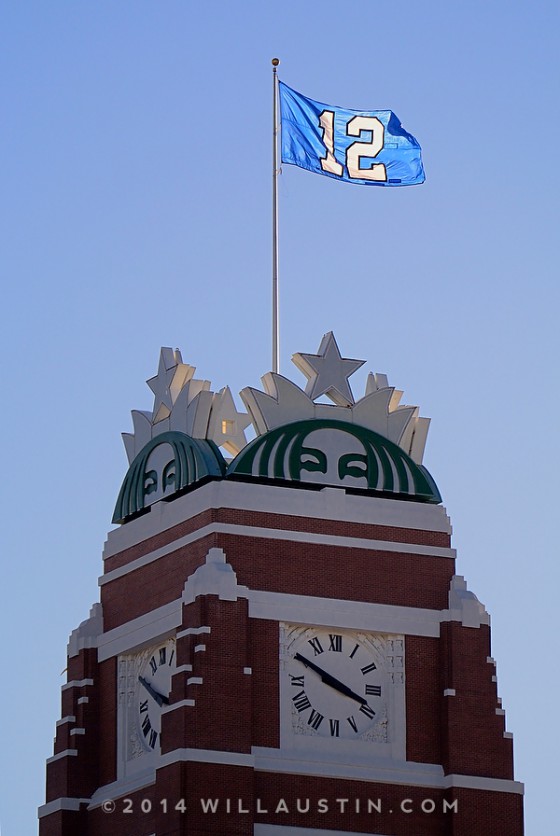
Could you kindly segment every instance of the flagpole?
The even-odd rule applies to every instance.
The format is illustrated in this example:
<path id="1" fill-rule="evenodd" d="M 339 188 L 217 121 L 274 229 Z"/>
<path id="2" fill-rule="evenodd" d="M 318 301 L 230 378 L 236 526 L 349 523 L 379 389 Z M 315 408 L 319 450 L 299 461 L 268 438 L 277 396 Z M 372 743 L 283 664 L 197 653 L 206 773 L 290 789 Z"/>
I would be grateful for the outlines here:
<path id="1" fill-rule="evenodd" d="M 280 62 L 278 58 L 272 58 L 273 84 L 273 172 L 272 229 L 272 349 L 272 371 L 278 374 L 279 368 L 279 314 L 278 281 L 279 264 L 278 249 L 278 129 L 278 84 L 277 67 Z"/>

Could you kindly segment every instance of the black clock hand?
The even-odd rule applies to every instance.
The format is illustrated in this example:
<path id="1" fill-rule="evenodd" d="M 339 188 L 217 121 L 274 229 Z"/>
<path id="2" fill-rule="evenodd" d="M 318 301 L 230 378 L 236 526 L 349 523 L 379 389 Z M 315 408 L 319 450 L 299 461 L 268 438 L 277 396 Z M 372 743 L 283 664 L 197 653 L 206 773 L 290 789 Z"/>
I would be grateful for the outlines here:
<path id="1" fill-rule="evenodd" d="M 138 678 L 140 682 L 161 708 L 163 704 L 169 705 L 169 699 L 166 697 L 158 693 L 150 684 L 146 679 L 140 676 Z"/>
<path id="2" fill-rule="evenodd" d="M 323 682 L 343 694 L 355 700 L 363 705 L 367 705 L 367 700 L 362 697 L 336 678 L 322 669 L 314 663 L 304 657 L 300 653 L 296 653 L 294 657 L 297 660 L 301 661 L 305 666 L 310 668 L 319 674 Z"/>

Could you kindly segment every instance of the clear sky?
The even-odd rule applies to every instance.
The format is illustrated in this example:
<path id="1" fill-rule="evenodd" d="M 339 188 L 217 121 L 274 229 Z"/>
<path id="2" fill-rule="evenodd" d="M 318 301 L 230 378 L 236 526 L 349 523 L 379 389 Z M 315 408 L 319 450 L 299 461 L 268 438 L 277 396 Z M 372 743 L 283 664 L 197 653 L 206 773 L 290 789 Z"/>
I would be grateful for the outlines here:
<path id="1" fill-rule="evenodd" d="M 7 0 L 0 13 L 0 157 L 2 168 L 0 223 L 3 478 L 0 611 L 2 640 L 0 824 L 3 836 L 36 834 L 36 809 L 44 800 L 45 759 L 52 754 L 68 636 L 97 600 L 102 548 L 127 463 L 119 432 L 131 430 L 130 409 L 151 409 L 152 396 L 144 381 L 156 373 L 160 345 L 178 347 L 213 388 L 255 386 L 270 368 L 271 57 L 279 56 L 281 80 L 316 100 L 358 109 L 392 109 L 422 144 L 427 178 L 424 186 L 388 189 L 347 185 L 286 166 L 280 179 L 281 263 L 281 372 L 303 382 L 289 358 L 295 351 L 315 353 L 325 331 L 334 330 L 343 356 L 368 360 L 351 381 L 361 396 L 367 370 L 382 372 L 433 420 L 424 462 L 437 481 L 453 523 L 459 570 L 491 613 L 499 689 L 514 738 L 517 779 L 526 782 L 527 836 L 544 836 L 557 832 L 558 713 L 558 524 L 559 414 L 558 151 L 558 0 L 378 3 L 286 0 L 282 3 L 100 0 Z"/>

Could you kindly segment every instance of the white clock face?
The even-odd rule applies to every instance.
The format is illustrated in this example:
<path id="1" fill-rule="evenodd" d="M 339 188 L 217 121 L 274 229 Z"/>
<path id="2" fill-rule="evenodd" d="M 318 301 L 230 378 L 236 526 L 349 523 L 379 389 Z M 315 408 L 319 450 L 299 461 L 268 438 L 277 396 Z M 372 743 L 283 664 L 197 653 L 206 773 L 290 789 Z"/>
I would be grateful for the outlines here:
<path id="1" fill-rule="evenodd" d="M 164 707 L 169 704 L 169 696 L 171 689 L 171 680 L 176 666 L 175 639 L 171 639 L 149 650 L 143 654 L 137 678 L 136 715 L 138 735 L 145 749 L 153 751 L 159 749 L 161 730 L 161 714 Z"/>
<path id="2" fill-rule="evenodd" d="M 385 671 L 384 639 L 375 635 L 330 628 L 293 627 L 287 629 L 286 640 L 287 659 L 284 698 L 290 701 L 293 727 L 295 732 L 337 739 L 354 740 L 373 736 L 377 725 L 382 738 L 386 735 L 388 698 L 391 682 Z"/>

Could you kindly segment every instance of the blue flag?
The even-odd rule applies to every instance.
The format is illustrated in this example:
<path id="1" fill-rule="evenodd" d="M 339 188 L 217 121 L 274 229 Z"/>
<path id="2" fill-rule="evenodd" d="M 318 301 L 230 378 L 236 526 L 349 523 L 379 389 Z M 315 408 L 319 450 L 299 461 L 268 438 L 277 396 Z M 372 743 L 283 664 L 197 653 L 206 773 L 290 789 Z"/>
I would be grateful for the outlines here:
<path id="1" fill-rule="evenodd" d="M 350 183 L 383 186 L 399 186 L 421 184 L 425 179 L 421 156 L 421 147 L 415 138 L 405 130 L 393 112 L 388 110 L 370 111 L 355 111 L 320 103 L 305 97 L 280 82 L 280 94 L 282 150 L 281 155 L 283 163 L 291 164 Z"/>

